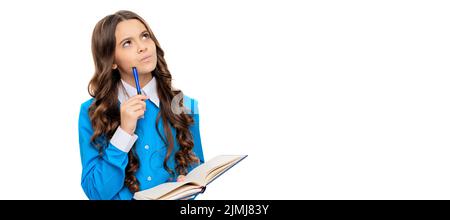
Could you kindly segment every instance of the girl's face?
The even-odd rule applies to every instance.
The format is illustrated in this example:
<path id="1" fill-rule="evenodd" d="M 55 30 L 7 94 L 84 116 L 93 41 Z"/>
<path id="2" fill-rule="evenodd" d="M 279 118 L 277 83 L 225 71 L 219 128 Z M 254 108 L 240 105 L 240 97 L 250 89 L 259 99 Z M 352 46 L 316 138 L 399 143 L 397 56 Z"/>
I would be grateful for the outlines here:
<path id="1" fill-rule="evenodd" d="M 150 38 L 150 34 L 144 25 L 137 18 L 118 22 L 115 32 L 116 43 L 115 50 L 115 58 L 113 68 L 118 68 L 121 74 L 126 74 L 132 77 L 132 67 L 136 67 L 140 75 L 143 74 L 148 74 L 155 69 L 157 61 L 156 47 L 154 41 Z"/>

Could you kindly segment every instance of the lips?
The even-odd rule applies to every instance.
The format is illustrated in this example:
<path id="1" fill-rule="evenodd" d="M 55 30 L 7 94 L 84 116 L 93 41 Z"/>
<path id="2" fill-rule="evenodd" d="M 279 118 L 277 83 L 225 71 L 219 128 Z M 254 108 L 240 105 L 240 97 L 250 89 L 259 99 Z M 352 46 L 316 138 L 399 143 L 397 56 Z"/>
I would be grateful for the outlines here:
<path id="1" fill-rule="evenodd" d="M 148 56 L 143 57 L 140 61 L 142 62 L 146 62 L 151 61 L 151 57 L 153 56 L 150 55 Z"/>

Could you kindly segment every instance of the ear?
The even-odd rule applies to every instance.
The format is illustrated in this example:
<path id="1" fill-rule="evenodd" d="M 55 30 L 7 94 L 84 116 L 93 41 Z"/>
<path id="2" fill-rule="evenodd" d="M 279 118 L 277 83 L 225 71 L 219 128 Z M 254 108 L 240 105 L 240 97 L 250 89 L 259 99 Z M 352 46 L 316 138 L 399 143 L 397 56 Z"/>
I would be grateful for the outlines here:
<path id="1" fill-rule="evenodd" d="M 117 64 L 113 64 L 112 67 L 112 69 L 117 69 L 118 65 L 117 67 Z"/>

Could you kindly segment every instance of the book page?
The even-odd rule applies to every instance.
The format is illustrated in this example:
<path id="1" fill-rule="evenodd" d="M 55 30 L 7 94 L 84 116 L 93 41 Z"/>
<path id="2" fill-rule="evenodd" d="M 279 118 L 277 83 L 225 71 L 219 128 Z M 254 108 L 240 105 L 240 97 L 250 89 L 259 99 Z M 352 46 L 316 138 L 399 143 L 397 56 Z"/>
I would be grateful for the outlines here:
<path id="1" fill-rule="evenodd" d="M 164 196 L 159 199 L 168 200 L 176 200 L 184 198 L 186 198 L 189 196 L 194 195 L 202 191 L 202 188 L 198 186 L 193 186 L 191 185 L 190 187 L 186 187 L 182 186 L 180 190 L 175 190 Z M 188 186 L 187 184 L 186 186 Z"/>
<path id="2" fill-rule="evenodd" d="M 211 180 L 221 172 L 219 171 L 224 171 L 246 156 L 242 155 L 219 155 L 192 170 L 186 177 L 186 181 L 194 182 L 202 186 L 206 186 L 209 182 Z M 211 177 L 211 172 L 213 174 Z"/>
<path id="3" fill-rule="evenodd" d="M 185 181 L 183 182 L 172 182 L 164 183 L 149 189 L 141 191 L 135 193 L 134 198 L 137 199 L 159 199 L 163 196 L 188 183 Z"/>

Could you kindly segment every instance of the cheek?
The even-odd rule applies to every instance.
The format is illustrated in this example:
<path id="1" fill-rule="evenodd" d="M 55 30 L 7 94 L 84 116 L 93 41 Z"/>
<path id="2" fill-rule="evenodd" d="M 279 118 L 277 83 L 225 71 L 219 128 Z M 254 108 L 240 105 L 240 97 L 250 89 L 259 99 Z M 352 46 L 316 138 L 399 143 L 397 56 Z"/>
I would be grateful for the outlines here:
<path id="1" fill-rule="evenodd" d="M 120 66 L 123 67 L 127 67 L 131 65 L 132 65 L 132 60 L 133 54 L 127 53 L 126 51 L 118 50 L 120 51 L 116 51 L 115 56 L 115 63 Z"/>
<path id="2" fill-rule="evenodd" d="M 157 57 L 158 53 L 157 53 L 155 44 L 153 44 L 153 47 L 151 47 L 152 52 L 151 50 L 152 54 L 154 54 L 153 58 L 155 62 L 157 59 Z"/>
<path id="3" fill-rule="evenodd" d="M 148 47 L 151 53 L 152 52 L 154 54 L 156 54 L 156 46 L 154 42 L 152 41 L 151 41 L 148 46 Z"/>

